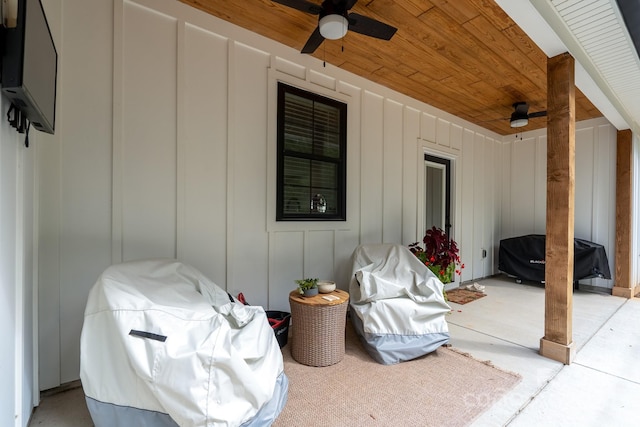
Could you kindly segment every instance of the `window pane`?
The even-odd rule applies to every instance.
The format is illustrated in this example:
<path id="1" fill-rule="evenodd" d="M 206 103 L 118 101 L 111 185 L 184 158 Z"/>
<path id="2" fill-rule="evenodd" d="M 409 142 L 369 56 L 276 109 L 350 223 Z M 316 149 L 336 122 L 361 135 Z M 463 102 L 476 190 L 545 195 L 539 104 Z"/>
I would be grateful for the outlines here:
<path id="1" fill-rule="evenodd" d="M 330 220 L 346 220 L 344 185 L 346 170 L 345 154 L 346 134 L 346 104 L 295 88 L 279 84 L 278 95 L 278 161 L 277 220 L 316 220 L 324 218 Z"/>
<path id="2" fill-rule="evenodd" d="M 310 214 L 310 200 L 308 187 L 284 186 L 284 202 L 283 213 L 287 215 L 306 214 Z"/>
<path id="3" fill-rule="evenodd" d="M 312 179 L 311 179 L 313 187 L 323 190 L 324 189 L 333 190 L 337 189 L 337 167 L 335 163 L 331 163 L 318 161 L 311 162 Z"/>
<path id="4" fill-rule="evenodd" d="M 340 154 L 340 110 L 333 106 L 322 104 L 316 101 L 314 112 L 314 136 L 315 140 L 314 149 L 314 154 L 334 158 L 339 158 Z"/>
<path id="5" fill-rule="evenodd" d="M 284 120 L 284 149 L 287 151 L 293 151 L 303 153 L 311 153 L 313 142 L 313 101 L 290 93 L 285 93 Z"/>
<path id="6" fill-rule="evenodd" d="M 286 185 L 297 186 L 302 186 L 308 188 L 310 185 L 310 177 L 311 161 L 307 159 L 295 158 L 297 157 L 284 156 L 284 177 Z"/>
<path id="7" fill-rule="evenodd" d="M 284 193 L 284 207 L 283 212 L 286 214 L 310 213 L 309 193 L 310 181 L 310 169 L 311 161 L 307 159 L 302 159 L 294 157 L 284 156 L 284 176 L 285 180 Z"/>

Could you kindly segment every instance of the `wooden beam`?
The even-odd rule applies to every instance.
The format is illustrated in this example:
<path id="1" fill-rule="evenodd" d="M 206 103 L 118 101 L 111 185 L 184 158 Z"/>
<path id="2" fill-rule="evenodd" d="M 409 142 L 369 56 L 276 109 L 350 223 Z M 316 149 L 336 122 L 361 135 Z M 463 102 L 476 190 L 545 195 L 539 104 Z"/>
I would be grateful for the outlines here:
<path id="1" fill-rule="evenodd" d="M 615 258 L 615 282 L 612 291 L 613 295 L 632 299 L 635 293 L 635 286 L 631 280 L 631 273 L 632 265 L 631 258 L 632 236 L 632 183 L 633 175 L 632 170 L 633 166 L 632 147 L 632 132 L 628 130 L 617 131 L 616 185 L 616 235 Z"/>
<path id="2" fill-rule="evenodd" d="M 572 308 L 573 286 L 574 240 L 575 166 L 575 109 L 574 58 L 567 53 L 547 59 L 547 112 L 547 192 L 545 270 L 545 334 L 540 343 L 540 354 L 569 365 L 575 353 L 572 337 Z"/>

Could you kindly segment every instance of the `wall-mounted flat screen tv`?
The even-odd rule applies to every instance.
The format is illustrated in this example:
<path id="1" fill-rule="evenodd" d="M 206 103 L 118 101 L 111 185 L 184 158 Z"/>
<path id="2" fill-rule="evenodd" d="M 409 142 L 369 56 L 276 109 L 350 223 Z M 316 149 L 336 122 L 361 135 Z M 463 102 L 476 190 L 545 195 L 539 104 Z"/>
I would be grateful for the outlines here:
<path id="1" fill-rule="evenodd" d="M 40 0 L 17 0 L 17 17 L 14 27 L 5 29 L 1 82 L 2 91 L 36 129 L 53 135 L 55 127 L 56 82 L 57 74 L 57 53 L 43 7 Z"/>

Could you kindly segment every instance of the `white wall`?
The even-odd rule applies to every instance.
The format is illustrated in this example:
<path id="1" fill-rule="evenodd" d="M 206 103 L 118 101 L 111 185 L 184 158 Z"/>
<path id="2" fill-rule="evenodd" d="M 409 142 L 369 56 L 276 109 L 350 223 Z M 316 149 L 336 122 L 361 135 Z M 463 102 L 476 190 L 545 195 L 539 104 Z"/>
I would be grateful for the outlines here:
<path id="1" fill-rule="evenodd" d="M 2 377 L 0 388 L 0 426 L 28 426 L 32 408 L 39 403 L 38 368 L 39 349 L 46 355 L 55 348 L 39 348 L 38 340 L 39 298 L 39 256 L 40 242 L 44 240 L 39 226 L 40 181 L 43 161 L 48 149 L 58 150 L 57 137 L 39 132 L 32 127 L 29 133 L 29 147 L 25 145 L 26 135 L 17 133 L 7 122 L 6 114 L 10 104 L 3 95 L 0 102 L 0 189 L 0 332 L 4 344 L 0 348 L 0 370 Z M 59 0 L 42 0 L 59 54 L 59 27 L 56 23 L 60 7 Z M 49 324 L 57 324 L 59 312 L 57 310 L 52 317 L 45 318 Z M 59 194 L 52 195 L 57 198 Z"/>
<path id="2" fill-rule="evenodd" d="M 617 130 L 606 120 L 601 118 L 576 123 L 575 186 L 575 237 L 602 244 L 608 256 L 610 270 L 613 278 L 615 274 L 615 204 L 616 158 Z M 506 167 L 503 172 L 501 239 L 528 234 L 546 234 L 546 130 L 538 130 L 504 138 L 502 149 Z M 604 288 L 613 288 L 613 280 L 593 279 L 580 282 Z"/>
<path id="3" fill-rule="evenodd" d="M 3 96 L 0 105 L 1 120 L 0 125 L 0 335 L 4 343 L 0 348 L 0 370 L 2 377 L 0 388 L 0 426 L 27 426 L 32 407 L 38 402 L 36 377 L 37 373 L 34 363 L 37 349 L 35 343 L 36 331 L 34 327 L 37 283 L 36 233 L 36 169 L 37 147 L 39 140 L 37 131 L 31 130 L 29 149 L 24 145 L 25 135 L 18 134 L 5 120 L 9 104 Z"/>
<path id="4" fill-rule="evenodd" d="M 343 290 L 348 287 L 351 251 L 360 243 L 379 242 L 410 243 L 422 238 L 423 154 L 428 152 L 454 159 L 454 233 L 464 262 L 463 281 L 495 273 L 500 205 L 500 137 L 436 109 L 317 60 L 171 0 L 93 2 L 67 0 L 61 10 L 63 56 L 61 60 L 59 146 L 47 148 L 47 161 L 41 164 L 40 274 L 41 290 L 41 348 L 54 349 L 40 360 L 42 390 L 79 378 L 79 340 L 86 297 L 97 276 L 111 263 L 146 257 L 176 257 L 197 267 L 230 293 L 243 292 L 251 303 L 288 311 L 288 294 L 297 278 L 311 276 L 336 279 Z M 275 88 L 278 80 L 348 102 L 347 222 L 275 222 Z M 483 247 L 489 255 L 481 258 Z"/>
<path id="5" fill-rule="evenodd" d="M 39 165 L 40 182 L 39 289 L 39 343 L 42 355 L 39 366 L 41 390 L 48 389 L 78 378 L 79 356 L 79 338 L 87 295 L 98 274 L 112 263 L 111 205 L 113 130 L 113 3 L 109 1 L 92 2 L 78 1 L 65 1 L 63 6 L 47 10 L 47 17 L 56 41 L 59 58 L 57 102 L 56 144 L 43 144 Z"/>

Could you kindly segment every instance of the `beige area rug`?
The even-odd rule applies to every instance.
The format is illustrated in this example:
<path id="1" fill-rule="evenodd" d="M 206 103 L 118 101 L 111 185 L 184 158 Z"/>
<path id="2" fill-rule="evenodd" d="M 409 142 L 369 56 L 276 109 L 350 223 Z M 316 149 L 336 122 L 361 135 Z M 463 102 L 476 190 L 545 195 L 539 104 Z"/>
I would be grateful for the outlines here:
<path id="1" fill-rule="evenodd" d="M 290 344 L 282 348 L 285 364 L 285 370 L 290 382 L 289 387 L 288 402 L 272 427 L 312 426 L 316 427 L 389 426 L 467 426 L 520 381 L 519 375 L 497 369 L 486 362 L 482 362 L 448 348 L 442 347 L 430 354 L 414 360 L 394 365 L 380 365 L 366 353 L 349 323 L 347 329 L 345 358 L 337 364 L 326 367 L 310 367 L 295 362 L 290 355 Z"/>

